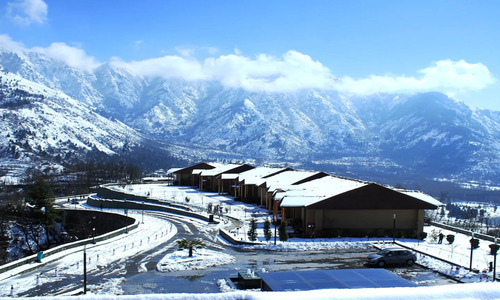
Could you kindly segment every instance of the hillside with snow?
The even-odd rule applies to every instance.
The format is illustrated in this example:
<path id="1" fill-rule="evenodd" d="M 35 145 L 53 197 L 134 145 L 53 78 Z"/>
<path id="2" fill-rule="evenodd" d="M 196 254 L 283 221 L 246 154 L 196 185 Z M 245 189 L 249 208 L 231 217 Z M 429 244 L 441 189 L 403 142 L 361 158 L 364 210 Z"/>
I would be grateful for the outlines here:
<path id="1" fill-rule="evenodd" d="M 0 144 L 2 164 L 1 175 L 5 183 L 17 183 L 18 179 L 26 175 L 27 170 L 42 165 L 50 169 L 59 169 L 66 162 L 95 153 L 108 156 L 118 156 L 128 149 L 140 146 L 144 141 L 143 137 L 130 127 L 116 120 L 107 119 L 95 112 L 92 108 L 72 98 L 58 90 L 51 89 L 44 85 L 27 80 L 18 75 L 0 70 Z"/>
<path id="2" fill-rule="evenodd" d="M 191 161 L 224 159 L 269 164 L 286 164 L 308 169 L 316 169 L 364 179 L 410 185 L 423 180 L 438 182 L 454 182 L 467 185 L 474 181 L 478 187 L 491 189 L 500 186 L 500 112 L 475 109 L 439 93 L 407 95 L 378 95 L 363 98 L 340 94 L 334 91 L 308 90 L 287 93 L 251 92 L 241 89 L 224 87 L 219 82 L 170 79 L 142 76 L 112 62 L 101 65 L 92 71 L 81 71 L 32 50 L 0 50 L 0 64 L 2 72 L 1 127 L 0 146 L 3 150 L 2 160 L 14 166 L 43 157 L 58 161 L 76 153 L 97 152 L 105 155 L 130 154 L 136 145 L 148 148 L 154 143 L 156 152 Z"/>

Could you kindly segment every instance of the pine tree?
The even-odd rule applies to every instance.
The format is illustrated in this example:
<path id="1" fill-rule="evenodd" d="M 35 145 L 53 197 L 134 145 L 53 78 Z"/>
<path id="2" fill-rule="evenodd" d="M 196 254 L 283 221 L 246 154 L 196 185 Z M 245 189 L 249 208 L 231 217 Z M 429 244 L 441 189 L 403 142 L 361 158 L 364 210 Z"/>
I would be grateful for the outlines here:
<path id="1" fill-rule="evenodd" d="M 264 225 L 264 236 L 266 241 L 269 241 L 272 237 L 272 235 L 270 225 L 270 220 L 268 219 L 266 219 Z"/>
<path id="2" fill-rule="evenodd" d="M 287 223 L 284 221 L 282 221 L 279 227 L 279 237 L 280 241 L 286 241 L 288 240 Z"/>
<path id="3" fill-rule="evenodd" d="M 257 223 L 255 218 L 252 218 L 250 222 L 250 228 L 248 232 L 248 237 L 250 241 L 256 241 L 257 239 Z"/>
<path id="4" fill-rule="evenodd" d="M 54 207 L 55 199 L 53 191 L 52 185 L 44 179 L 40 177 L 31 188 L 28 195 L 29 197 L 29 203 L 35 207 L 34 215 L 40 220 L 44 227 L 47 240 L 47 247 L 50 247 L 50 237 L 49 230 L 55 226 L 55 221 L 57 216 L 57 212 Z"/>

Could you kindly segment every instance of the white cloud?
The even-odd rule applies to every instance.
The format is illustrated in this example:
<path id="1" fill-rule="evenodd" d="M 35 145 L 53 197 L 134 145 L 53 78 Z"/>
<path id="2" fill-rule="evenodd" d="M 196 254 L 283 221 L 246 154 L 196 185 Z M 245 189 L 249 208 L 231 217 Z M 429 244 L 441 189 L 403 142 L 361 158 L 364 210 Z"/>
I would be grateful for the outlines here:
<path id="1" fill-rule="evenodd" d="M 211 55 L 216 55 L 219 51 L 220 50 L 216 47 L 202 47 L 202 49 L 209 53 Z"/>
<path id="2" fill-rule="evenodd" d="M 15 41 L 13 41 L 10 37 L 10 36 L 4 34 L 0 34 L 0 49 L 8 50 L 16 52 L 22 52 L 25 48 L 23 44 L 19 42 Z"/>
<path id="3" fill-rule="evenodd" d="M 186 57 L 191 57 L 194 52 L 194 50 L 189 48 L 176 47 L 175 49 L 181 56 Z"/>
<path id="4" fill-rule="evenodd" d="M 234 54 L 210 57 L 202 61 L 194 59 L 191 51 L 177 49 L 183 56 L 168 56 L 141 61 L 125 62 L 119 64 L 146 76 L 159 76 L 165 78 L 181 78 L 187 80 L 214 80 L 219 81 L 225 86 L 233 88 L 241 88 L 251 91 L 282 92 L 291 92 L 303 89 L 314 89 L 337 90 L 343 93 L 363 95 L 368 95 L 378 93 L 409 93 L 433 91 L 438 91 L 452 95 L 466 91 L 479 90 L 493 84 L 496 80 L 485 65 L 478 63 L 471 64 L 463 60 L 457 61 L 445 60 L 437 61 L 429 67 L 418 70 L 416 76 L 392 75 L 371 75 L 365 78 L 356 79 L 349 77 L 336 78 L 329 69 L 309 56 L 292 50 L 287 52 L 280 57 L 276 57 L 265 54 L 261 54 L 253 58 L 243 56 L 241 52 L 236 50 Z"/>
<path id="5" fill-rule="evenodd" d="M 265 54 L 261 54 L 253 58 L 245 56 L 237 48 L 233 54 L 209 57 L 203 60 L 197 60 L 189 49 L 177 49 L 185 56 L 171 55 L 139 61 L 126 62 L 116 57 L 111 59 L 112 64 L 126 68 L 131 71 L 143 76 L 170 78 L 178 78 L 190 81 L 201 81 L 205 80 L 221 82 L 224 86 L 232 88 L 241 88 L 251 91 L 278 92 L 292 92 L 302 89 L 313 89 L 336 90 L 342 93 L 350 94 L 367 95 L 378 93 L 412 93 L 434 91 L 442 92 L 452 96 L 465 92 L 481 90 L 495 83 L 496 80 L 487 67 L 481 63 L 469 63 L 465 61 L 440 60 L 425 68 L 416 71 L 415 76 L 395 75 L 371 75 L 365 78 L 354 78 L 347 76 L 340 78 L 336 78 L 329 69 L 320 62 L 313 60 L 310 56 L 291 50 L 278 57 Z M 48 48 L 37 47 L 30 50 L 41 53 L 79 69 L 86 70 L 91 70 L 100 64 L 95 58 L 87 55 L 81 47 L 70 46 L 64 43 L 52 43 Z M 0 35 L 0 48 L 16 50 L 26 50 L 22 44 L 13 40 L 7 35 Z"/>
<path id="6" fill-rule="evenodd" d="M 86 54 L 85 51 L 80 48 L 74 47 L 61 42 L 53 43 L 48 47 L 44 48 L 40 47 L 36 47 L 31 50 L 45 55 L 56 60 L 61 61 L 72 67 L 82 70 L 89 71 L 93 69 L 99 65 L 95 58 Z"/>
<path id="7" fill-rule="evenodd" d="M 241 88 L 252 91 L 285 92 L 298 90 L 304 88 L 313 88 L 324 89 L 331 88 L 334 81 L 333 77 L 329 70 L 320 63 L 313 60 L 308 56 L 295 51 L 288 51 L 280 58 L 262 54 L 253 59 L 237 54 L 224 55 L 217 57 L 210 57 L 201 62 L 190 57 L 168 56 L 140 61 L 133 61 L 128 63 L 121 61 L 115 61 L 114 63 L 133 70 L 144 76 L 159 76 L 165 78 L 172 78 L 176 77 L 188 80 L 216 80 L 228 87 Z"/>
<path id="8" fill-rule="evenodd" d="M 15 0 L 7 3 L 7 15 L 9 18 L 22 25 L 29 25 L 33 23 L 37 23 L 41 24 L 45 22 L 47 18 L 48 8 L 47 4 L 42 0 Z"/>
<path id="9" fill-rule="evenodd" d="M 432 91 L 439 91 L 450 95 L 467 91 L 480 90 L 496 82 L 496 80 L 487 67 L 481 63 L 468 63 L 463 60 L 456 61 L 446 60 L 436 61 L 432 66 L 417 71 L 420 76 L 415 77 L 386 75 L 384 76 L 372 75 L 366 78 L 358 79 L 354 79 L 350 77 L 345 77 L 340 80 L 336 87 L 339 91 L 349 93 L 367 95 L 378 93 L 408 93 Z"/>

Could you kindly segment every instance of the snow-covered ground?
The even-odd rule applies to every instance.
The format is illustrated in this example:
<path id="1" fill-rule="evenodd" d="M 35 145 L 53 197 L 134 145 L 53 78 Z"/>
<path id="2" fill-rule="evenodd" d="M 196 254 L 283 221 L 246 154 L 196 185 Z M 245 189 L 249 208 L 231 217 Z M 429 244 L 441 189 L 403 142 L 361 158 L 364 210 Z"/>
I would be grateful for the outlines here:
<path id="1" fill-rule="evenodd" d="M 451 265 L 424 255 L 418 255 L 418 262 L 430 268 L 459 278 L 470 283 L 458 285 L 410 288 L 339 290 L 317 290 L 313 292 L 295 292 L 279 293 L 239 291 L 232 291 L 216 294 L 180 294 L 119 296 L 125 299 L 253 299 L 280 299 L 285 297 L 291 299 L 322 299 L 335 297 L 337 299 L 464 299 L 500 299 L 500 283 L 486 282 L 486 274 L 491 279 L 491 271 L 479 274 L 468 272 L 464 267 L 457 269 Z M 88 269 L 97 268 L 105 268 L 109 263 L 124 261 L 129 257 L 153 248 L 172 239 L 176 232 L 175 227 L 170 222 L 146 214 L 138 229 L 116 238 L 87 247 Z M 226 213 L 248 223 L 253 214 L 260 221 L 258 233 L 262 237 L 262 224 L 267 216 L 267 212 L 253 206 L 234 201 L 231 197 L 208 193 L 202 193 L 195 190 L 163 185 L 134 185 L 123 188 L 128 192 L 132 191 L 156 197 L 189 205 L 204 207 L 210 203 L 214 206 L 218 205 L 228 209 Z M 82 248 L 61 253 L 47 259 L 54 259 L 43 271 L 35 273 L 18 274 L 19 269 L 0 274 L 0 297 L 9 297 L 12 285 L 14 296 L 39 284 L 54 281 L 61 281 L 71 275 L 82 274 Z M 240 246 L 281 251 L 318 251 L 330 249 L 345 249 L 370 248 L 374 244 L 380 247 L 392 246 L 392 239 L 350 238 L 320 239 L 291 239 L 286 242 L 278 241 L 274 246 L 274 240 L 267 242 L 260 238 L 260 245 Z M 230 263 L 234 260 L 221 249 L 212 248 L 195 250 L 193 258 L 187 258 L 188 250 L 177 251 L 167 254 L 157 265 L 157 270 L 173 272 L 177 270 L 208 268 L 215 263 L 219 264 Z M 445 259 L 465 267 L 469 267 L 470 253 L 469 235 L 455 234 L 455 242 L 449 246 L 445 239 L 441 245 L 429 238 L 425 241 L 407 240 L 398 240 L 403 245 Z M 117 287 L 124 279 L 123 274 L 118 274 L 97 286 L 89 286 L 89 294 L 71 299 L 111 299 L 124 292 Z M 481 240 L 479 249 L 473 250 L 473 267 L 482 271 L 487 269 L 489 263 L 494 258 L 489 253 L 488 241 Z M 189 219 L 200 230 L 208 230 L 206 223 L 199 220 Z M 451 232 L 434 227 L 425 227 L 430 236 L 432 231 L 442 231 L 445 235 Z M 141 212 L 129 211 L 129 215 L 140 221 L 143 217 Z M 244 229 L 232 233 L 246 240 Z M 139 271 L 144 270 L 144 263 L 137 266 Z M 229 226 L 222 222 L 217 227 Z M 78 288 L 73 286 L 73 292 Z"/>
<path id="2" fill-rule="evenodd" d="M 143 224 L 141 223 L 138 229 L 130 231 L 128 234 L 118 236 L 112 239 L 96 243 L 96 244 L 89 243 L 86 247 L 87 265 L 87 271 L 90 272 L 97 269 L 102 269 L 112 263 L 126 260 L 128 256 L 133 256 L 151 249 L 171 239 L 176 234 L 176 229 L 173 224 L 165 220 L 145 215 Z M 28 268 L 32 267 L 34 263 L 0 274 L 0 296 L 6 296 L 10 295 L 12 286 L 14 289 L 14 294 L 17 294 L 48 282 L 61 281 L 73 275 L 80 276 L 83 272 L 83 258 L 84 246 L 79 248 L 71 249 L 46 257 L 42 261 L 44 265 L 40 267 L 40 271 L 31 273 L 38 275 L 28 276 L 19 273 Z M 128 215 L 141 221 L 142 216 L 139 212 L 130 211 Z"/>
<path id="3" fill-rule="evenodd" d="M 217 193 L 201 192 L 195 189 L 185 187 L 171 186 L 164 184 L 137 184 L 135 185 L 128 185 L 124 187 L 118 186 L 114 186 L 113 188 L 123 192 L 129 193 L 142 196 L 147 196 L 151 198 L 189 206 L 195 210 L 208 214 L 207 210 L 210 205 L 213 213 L 217 205 L 224 216 L 228 215 L 239 220 L 248 221 L 253 217 L 265 217 L 269 215 L 267 210 L 243 202 L 235 201 L 233 197 L 221 195 Z"/>
<path id="4" fill-rule="evenodd" d="M 235 261 L 233 256 L 226 254 L 221 251 L 214 251 L 206 249 L 198 249 L 194 251 L 192 258 L 188 256 L 188 250 L 178 250 L 171 254 L 167 255 L 162 259 L 161 259 L 157 265 L 157 270 L 161 272 L 170 272 L 182 270 L 191 270 L 206 269 L 213 266 L 234 263 Z"/>

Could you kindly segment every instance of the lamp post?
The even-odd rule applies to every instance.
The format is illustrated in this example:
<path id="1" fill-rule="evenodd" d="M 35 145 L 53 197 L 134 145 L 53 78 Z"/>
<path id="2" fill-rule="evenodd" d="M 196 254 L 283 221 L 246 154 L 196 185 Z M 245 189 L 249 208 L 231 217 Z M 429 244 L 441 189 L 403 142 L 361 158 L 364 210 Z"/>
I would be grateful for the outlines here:
<path id="1" fill-rule="evenodd" d="M 125 212 L 125 216 L 127 217 L 125 220 L 126 224 L 126 234 L 128 234 L 128 214 L 128 210 L 126 209 L 123 211 Z"/>
<path id="2" fill-rule="evenodd" d="M 395 244 L 395 240 L 396 228 L 396 213 L 394 213 L 393 216 L 393 244 Z"/>
<path id="3" fill-rule="evenodd" d="M 420 235 L 421 232 L 420 231 L 419 221 L 417 221 L 417 229 L 416 234 L 417 232 L 416 236 L 417 234 L 417 246 L 419 245 L 421 233 Z"/>
<path id="4" fill-rule="evenodd" d="M 495 246 L 494 259 L 493 276 L 493 281 L 497 280 L 496 279 L 496 266 L 497 250 L 497 237 L 495 237 L 494 242 Z"/>
<path id="5" fill-rule="evenodd" d="M 472 236 L 470 245 L 471 249 L 470 258 L 470 271 L 472 271 L 473 254 L 473 242 L 472 242 L 474 238 L 474 232 L 472 232 Z"/>
<path id="6" fill-rule="evenodd" d="M 274 230 L 274 245 L 276 245 L 277 231 L 276 233 L 277 220 L 276 216 L 277 215 L 273 216 Z"/>
<path id="7" fill-rule="evenodd" d="M 92 233 L 93 240 L 93 244 L 95 244 L 95 228 L 91 229 L 93 230 L 93 235 Z"/>
<path id="8" fill-rule="evenodd" d="M 87 288 L 87 268 L 86 261 L 86 245 L 84 245 L 83 262 L 83 270 L 84 274 L 83 287 L 83 293 L 86 294 Z"/>

